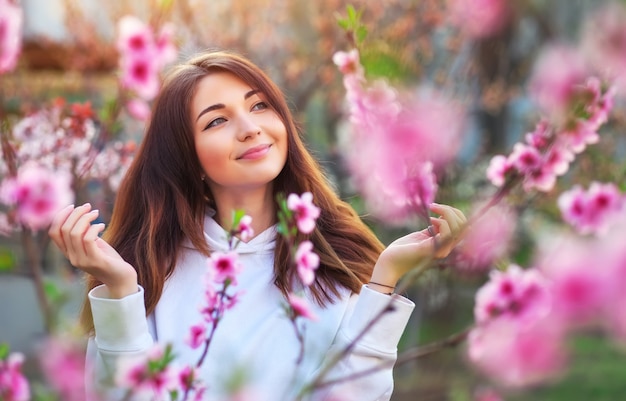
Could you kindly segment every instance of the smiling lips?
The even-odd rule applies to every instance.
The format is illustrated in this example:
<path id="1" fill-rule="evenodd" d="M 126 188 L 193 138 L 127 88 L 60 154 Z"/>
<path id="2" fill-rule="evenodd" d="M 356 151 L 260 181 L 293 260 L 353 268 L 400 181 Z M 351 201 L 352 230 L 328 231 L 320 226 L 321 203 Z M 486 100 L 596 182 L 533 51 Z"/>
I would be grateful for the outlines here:
<path id="1" fill-rule="evenodd" d="M 265 144 L 263 145 L 256 146 L 247 150 L 236 159 L 241 160 L 253 160 L 258 159 L 262 157 L 268 153 L 272 145 Z"/>

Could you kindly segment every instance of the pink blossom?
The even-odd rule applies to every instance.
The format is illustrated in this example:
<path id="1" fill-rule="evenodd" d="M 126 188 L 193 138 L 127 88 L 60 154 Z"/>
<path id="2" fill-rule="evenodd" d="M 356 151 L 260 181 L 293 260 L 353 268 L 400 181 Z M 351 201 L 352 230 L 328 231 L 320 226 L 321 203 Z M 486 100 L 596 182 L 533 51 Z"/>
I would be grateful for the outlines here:
<path id="1" fill-rule="evenodd" d="M 537 266 L 548 280 L 550 291 L 552 295 L 552 322 L 560 322 L 568 327 L 574 328 L 597 322 L 606 302 L 608 270 L 595 250 L 595 246 L 585 241 L 565 237 L 558 240 L 545 242 L 537 262 Z"/>
<path id="2" fill-rule="evenodd" d="M 140 121 L 146 121 L 149 119 L 151 112 L 150 107 L 147 102 L 142 99 L 132 99 L 126 103 L 126 109 L 132 117 Z"/>
<path id="3" fill-rule="evenodd" d="M 118 35 L 116 45 L 119 52 L 123 55 L 129 53 L 146 56 L 153 56 L 153 49 L 154 39 L 152 31 L 149 27 L 136 17 L 128 15 L 121 18 L 118 23 Z"/>
<path id="4" fill-rule="evenodd" d="M 512 152 L 509 158 L 509 162 L 520 172 L 525 175 L 533 172 L 541 168 L 542 164 L 542 156 L 538 149 L 534 147 L 519 143 L 515 144 Z"/>
<path id="5" fill-rule="evenodd" d="M 194 389 L 197 379 L 198 373 L 196 369 L 190 366 L 186 366 L 181 369 L 178 373 L 179 383 L 179 387 L 185 392 Z"/>
<path id="6" fill-rule="evenodd" d="M 65 338 L 60 338 L 50 337 L 42 346 L 39 352 L 39 358 L 41 367 L 47 381 L 63 400 L 72 401 L 83 401 L 85 397 L 85 351 L 84 346 Z"/>
<path id="7" fill-rule="evenodd" d="M 254 231 L 252 227 L 252 217 L 248 215 L 245 215 L 240 219 L 237 231 L 239 234 L 242 241 L 246 242 L 254 236 Z"/>
<path id="8" fill-rule="evenodd" d="M 205 342 L 206 338 L 206 326 L 201 323 L 196 325 L 192 325 L 189 331 L 188 335 L 185 341 L 187 345 L 189 345 L 193 350 L 199 347 Z"/>
<path id="9" fill-rule="evenodd" d="M 497 205 L 491 207 L 481 216 L 470 218 L 471 223 L 463 235 L 463 239 L 454 250 L 454 268 L 467 273 L 483 272 L 491 268 L 494 262 L 505 256 L 509 249 L 516 225 L 516 217 L 512 211 L 504 206 Z M 478 210 L 480 205 L 476 206 L 474 210 Z"/>
<path id="10" fill-rule="evenodd" d="M 567 354 L 564 348 L 564 332 L 547 320 L 540 320 L 525 324 L 516 321 L 499 319 L 478 326 L 469 333 L 468 340 L 468 356 L 470 361 L 482 372 L 492 380 L 505 387 L 517 388 L 545 383 L 558 377 L 566 367 Z"/>
<path id="11" fill-rule="evenodd" d="M 218 283 L 223 283 L 228 280 L 232 283 L 236 283 L 236 275 L 241 271 L 241 266 L 236 252 L 232 251 L 224 253 L 216 251 L 212 253 L 209 259 L 209 268 L 213 275 L 213 280 Z"/>
<path id="12" fill-rule="evenodd" d="M 19 353 L 12 353 L 5 359 L 0 361 L 0 398 L 4 401 L 29 401 L 31 396 L 28 381 L 21 371 L 24 358 L 23 354 Z"/>
<path id="13" fill-rule="evenodd" d="M 625 197 L 620 193 L 618 188 L 612 183 L 603 184 L 598 182 L 592 182 L 587 192 L 579 184 L 560 195 L 557 202 L 564 220 L 570 224 L 582 234 L 594 233 L 599 234 L 605 233 L 617 214 L 623 209 Z"/>
<path id="14" fill-rule="evenodd" d="M 510 15 L 509 2 L 506 0 L 448 0 L 448 10 L 451 17 L 451 22 L 462 30 L 468 36 L 475 39 L 479 39 L 491 36 L 501 31 L 510 22 Z"/>
<path id="15" fill-rule="evenodd" d="M 311 192 L 306 192 L 299 196 L 296 194 L 290 194 L 287 199 L 287 205 L 288 209 L 294 212 L 297 226 L 300 232 L 307 234 L 311 233 L 315 228 L 316 220 L 320 214 L 320 209 L 313 204 L 313 196 Z"/>
<path id="16" fill-rule="evenodd" d="M 288 293 L 288 302 L 294 314 L 294 317 L 303 317 L 314 321 L 319 320 L 317 316 L 312 310 L 305 298 L 300 297 L 292 293 Z"/>
<path id="17" fill-rule="evenodd" d="M 506 156 L 500 155 L 495 155 L 491 160 L 486 172 L 486 176 L 493 185 L 500 187 L 506 182 L 507 176 L 513 170 L 513 166 Z"/>
<path id="18" fill-rule="evenodd" d="M 116 373 L 116 384 L 123 388 L 128 389 L 132 394 L 137 395 L 140 400 L 142 396 L 155 397 L 159 400 L 170 391 L 178 389 L 179 384 L 178 371 L 171 364 L 171 355 L 166 354 L 164 348 L 159 344 L 155 344 L 153 348 L 149 350 L 147 354 L 142 356 L 121 358 L 119 361 Z"/>
<path id="19" fill-rule="evenodd" d="M 334 54 L 332 59 L 334 64 L 338 66 L 340 71 L 345 75 L 363 75 L 363 68 L 360 63 L 359 54 L 358 49 L 353 49 L 348 52 L 339 51 Z"/>
<path id="20" fill-rule="evenodd" d="M 172 42 L 173 32 L 173 25 L 166 24 L 156 37 L 150 27 L 134 16 L 126 16 L 120 19 L 118 26 L 117 48 L 120 53 L 121 82 L 124 87 L 135 92 L 144 100 L 152 100 L 156 95 L 160 85 L 159 70 L 167 63 L 174 60 L 176 56 L 176 50 Z M 146 111 L 139 108 L 138 111 Z"/>
<path id="21" fill-rule="evenodd" d="M 538 269 L 522 269 L 516 265 L 510 265 L 506 272 L 492 271 L 488 282 L 477 291 L 474 312 L 476 322 L 482 324 L 494 320 L 511 320 L 521 322 L 533 322 L 545 317 L 551 309 L 551 298 L 548 288 L 548 283 Z"/>
<path id="22" fill-rule="evenodd" d="M 122 59 L 121 64 L 122 72 L 121 83 L 126 88 L 134 91 L 142 98 L 146 100 L 151 100 L 157 95 L 160 84 L 158 73 L 158 68 L 153 58 L 145 58 L 142 56 L 131 55 Z"/>
<path id="23" fill-rule="evenodd" d="M 559 126 L 563 126 L 570 116 L 571 109 L 577 99 L 580 88 L 585 82 L 590 73 L 589 69 L 582 55 L 573 47 L 565 44 L 551 44 L 542 50 L 535 64 L 530 80 L 529 87 L 531 94 L 543 112 L 547 114 L 551 120 Z"/>
<path id="24" fill-rule="evenodd" d="M 23 20 L 23 12 L 19 5 L 9 0 L 0 0 L 0 74 L 8 72 L 15 68 L 21 49 L 22 30 Z"/>
<path id="25" fill-rule="evenodd" d="M 587 59 L 604 78 L 615 82 L 620 92 L 624 93 L 626 89 L 626 26 L 624 22 L 626 18 L 626 9 L 623 4 L 616 2 L 608 2 L 593 13 L 585 23 L 582 36 L 581 46 Z"/>
<path id="26" fill-rule="evenodd" d="M 313 250 L 313 243 L 307 240 L 300 243 L 295 255 L 296 264 L 298 273 L 303 284 L 307 286 L 311 285 L 315 278 L 315 269 L 317 269 L 319 265 L 319 257 Z"/>
<path id="27" fill-rule="evenodd" d="M 69 174 L 63 171 L 53 172 L 33 163 L 27 163 L 19 169 L 16 177 L 5 179 L 0 186 L 0 200 L 8 205 L 16 207 L 18 220 L 23 224 L 34 230 L 44 229 L 49 225 L 55 213 L 65 206 L 73 201 L 74 195 L 71 188 L 71 178 Z"/>
<path id="28" fill-rule="evenodd" d="M 626 292 L 626 249 L 623 245 L 623 239 L 626 234 L 626 213 L 622 213 L 619 224 L 617 224 L 612 228 L 607 242 L 603 243 L 606 246 L 600 250 L 606 255 L 608 284 L 603 289 L 608 292 L 606 293 L 607 300 L 604 306 L 605 327 L 613 340 L 622 346 L 626 346 L 626 297 L 623 296 Z"/>

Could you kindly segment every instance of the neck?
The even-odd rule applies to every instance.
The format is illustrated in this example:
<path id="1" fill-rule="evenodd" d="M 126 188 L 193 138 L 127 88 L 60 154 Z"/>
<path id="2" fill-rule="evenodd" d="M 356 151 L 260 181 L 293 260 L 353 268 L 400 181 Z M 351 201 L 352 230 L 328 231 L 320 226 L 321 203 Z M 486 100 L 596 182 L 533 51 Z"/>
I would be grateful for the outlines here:
<path id="1" fill-rule="evenodd" d="M 233 213 L 236 210 L 242 210 L 246 214 L 252 217 L 252 226 L 255 236 L 275 224 L 276 220 L 276 212 L 274 204 L 273 194 L 271 186 L 267 186 L 262 188 L 256 189 L 234 190 L 230 189 L 227 191 L 213 190 L 212 194 L 214 197 L 217 213 L 214 217 L 218 224 L 226 230 L 231 229 Z"/>

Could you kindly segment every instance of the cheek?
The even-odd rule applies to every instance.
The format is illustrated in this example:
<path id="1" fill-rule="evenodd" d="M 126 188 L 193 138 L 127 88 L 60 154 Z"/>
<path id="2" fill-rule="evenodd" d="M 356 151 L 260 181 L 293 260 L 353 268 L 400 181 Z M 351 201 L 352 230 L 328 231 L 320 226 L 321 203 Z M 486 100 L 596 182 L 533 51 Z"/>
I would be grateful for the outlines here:
<path id="1" fill-rule="evenodd" d="M 196 152 L 201 165 L 206 174 L 210 176 L 221 171 L 228 161 L 230 150 L 225 147 L 223 143 L 213 141 L 205 140 L 196 142 Z"/>

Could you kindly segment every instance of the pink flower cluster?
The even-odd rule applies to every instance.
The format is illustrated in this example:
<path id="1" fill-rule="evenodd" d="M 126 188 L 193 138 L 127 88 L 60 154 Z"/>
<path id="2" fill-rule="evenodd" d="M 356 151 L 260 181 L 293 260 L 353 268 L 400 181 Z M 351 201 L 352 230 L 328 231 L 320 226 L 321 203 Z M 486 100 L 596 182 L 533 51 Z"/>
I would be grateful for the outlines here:
<path id="1" fill-rule="evenodd" d="M 493 272 L 489 280 L 476 294 L 475 315 L 476 327 L 469 333 L 468 354 L 470 361 L 493 380 L 505 386 L 518 387 L 540 384 L 557 377 L 566 369 L 568 336 L 592 329 L 596 333 L 603 333 L 617 343 L 626 344 L 626 300 L 623 295 L 626 290 L 626 251 L 623 246 L 623 239 L 626 234 L 626 211 L 614 217 L 616 223 L 609 228 L 606 237 L 584 238 L 554 235 L 544 240 L 534 263 L 534 268 L 522 269 L 513 265 L 505 272 Z"/>
<path id="2" fill-rule="evenodd" d="M 99 181 L 115 191 L 129 166 L 135 149 L 134 143 L 125 143 L 118 141 L 110 141 L 105 146 L 95 145 L 99 141 L 97 126 L 90 104 L 68 104 L 62 99 L 57 99 L 50 106 L 42 108 L 18 121 L 14 126 L 10 138 L 3 138 L 4 146 L 12 152 L 12 157 L 0 159 L 0 175 L 5 177 L 2 186 L 2 202 L 17 209 L 17 216 L 9 215 L 6 219 L 14 230 L 18 224 L 25 223 L 33 229 L 45 228 L 58 205 L 64 205 L 72 202 L 74 196 L 70 185 L 73 180 L 90 180 Z"/>
<path id="3" fill-rule="evenodd" d="M 494 262 L 503 257 L 508 253 L 516 226 L 516 215 L 511 209 L 503 205 L 490 206 L 484 213 L 480 210 L 486 206 L 478 204 L 475 208 L 471 221 L 463 235 L 463 239 L 455 248 L 450 256 L 451 264 L 459 273 L 474 274 L 481 274 L 492 268 Z"/>
<path id="4" fill-rule="evenodd" d="M 586 192 L 579 184 L 561 194 L 558 199 L 558 205 L 564 220 L 571 225 L 581 234 L 590 234 L 588 233 L 600 234 L 605 233 L 611 224 L 615 222 L 615 217 L 622 213 L 626 202 L 626 197 L 619 190 L 615 184 L 609 183 L 604 184 L 593 181 Z"/>
<path id="5" fill-rule="evenodd" d="M 304 234 L 309 234 L 313 232 L 316 225 L 316 221 L 320 214 L 320 209 L 313 204 L 313 195 L 309 192 L 305 192 L 300 196 L 294 193 L 290 194 L 287 198 L 287 209 L 292 212 L 291 218 L 295 221 L 295 225 L 300 232 Z M 315 271 L 319 266 L 320 257 L 313 250 L 314 246 L 311 241 L 307 240 L 298 243 L 294 258 L 298 275 L 303 285 L 306 287 L 310 286 L 315 280 Z M 305 298 L 289 293 L 288 300 L 294 318 L 300 316 L 314 320 L 317 319 L 310 309 Z"/>
<path id="6" fill-rule="evenodd" d="M 173 25 L 165 24 L 155 36 L 153 29 L 134 16 L 124 16 L 118 23 L 118 31 L 117 48 L 120 54 L 121 82 L 123 87 L 135 93 L 139 97 L 129 101 L 127 106 L 132 116 L 144 120 L 149 116 L 149 107 L 146 102 L 151 100 L 157 95 L 160 85 L 160 71 L 167 64 L 175 60 L 177 56 L 177 51 L 173 43 Z"/>
<path id="7" fill-rule="evenodd" d="M 510 2 L 507 0 L 448 0 L 448 12 L 451 18 L 451 22 L 461 30 L 467 36 L 474 39 L 479 39 L 489 37 L 503 30 L 507 25 L 511 18 Z"/>
<path id="8" fill-rule="evenodd" d="M 196 401 L 201 401 L 205 388 L 199 384 L 195 370 L 191 367 L 177 368 L 172 362 L 174 357 L 169 346 L 165 348 L 157 343 L 145 356 L 121 359 L 116 374 L 116 383 L 122 388 L 126 388 L 135 397 L 131 399 L 146 399 L 161 401 L 176 399 L 171 396 L 174 392 L 188 395 L 193 388 L 193 397 L 185 399 Z"/>
<path id="9" fill-rule="evenodd" d="M 234 251 L 224 252 L 214 251 L 211 255 L 208 262 L 208 271 L 206 277 L 206 285 L 204 301 L 200 308 L 203 317 L 203 321 L 191 327 L 186 341 L 189 346 L 194 349 L 204 345 L 208 347 L 211 335 L 222 317 L 226 311 L 232 308 L 237 304 L 239 293 L 229 294 L 227 291 L 230 286 L 238 284 L 236 278 L 242 267 L 238 259 L 238 254 Z M 221 285 L 220 289 L 213 288 L 215 284 Z"/>
<path id="10" fill-rule="evenodd" d="M 23 12 L 19 5 L 10 0 L 0 0 L 0 74 L 8 72 L 15 68 L 21 49 L 21 43 L 23 19 Z"/>
<path id="11" fill-rule="evenodd" d="M 43 343 L 39 353 L 40 365 L 48 384 L 52 387 L 61 399 L 65 401 L 84 401 L 87 389 L 85 387 L 85 349 L 76 342 L 66 338 L 54 337 L 50 337 Z"/>
<path id="12" fill-rule="evenodd" d="M 29 401 L 31 396 L 28 381 L 21 371 L 24 358 L 21 353 L 11 353 L 6 358 L 0 359 L 0 398 L 4 401 Z"/>
<path id="13" fill-rule="evenodd" d="M 552 325 L 546 324 L 552 301 L 547 282 L 536 269 L 523 270 L 514 264 L 505 272 L 496 271 L 491 274 L 490 279 L 476 294 L 475 317 L 477 325 L 470 333 L 468 339 L 468 355 L 471 362 L 492 379 L 506 386 L 519 387 L 537 384 L 554 377 L 561 371 L 566 357 L 561 347 L 563 333 Z"/>
<path id="14" fill-rule="evenodd" d="M 597 143 L 599 139 L 597 130 L 608 120 L 608 115 L 612 107 L 614 93 L 612 89 L 603 89 L 599 81 L 595 78 L 590 78 L 576 89 L 576 102 L 570 98 L 566 103 L 574 107 L 565 119 L 566 123 L 561 123 L 562 127 L 552 125 L 546 120 L 540 121 L 536 126 L 534 131 L 526 134 L 524 143 L 519 142 L 515 144 L 512 152 L 509 156 L 497 155 L 492 158 L 486 174 L 488 179 L 496 186 L 502 186 L 510 179 L 520 177 L 523 181 L 523 188 L 527 191 L 536 190 L 547 192 L 554 187 L 557 177 L 565 174 L 576 155 L 584 151 L 589 144 Z"/>
<path id="15" fill-rule="evenodd" d="M 406 222 L 405 217 L 410 214 L 427 215 L 427 205 L 433 202 L 437 189 L 436 172 L 454 158 L 459 148 L 460 137 L 465 120 L 465 113 L 458 105 L 432 89 L 420 89 L 417 94 L 402 103 L 397 92 L 381 79 L 368 86 L 366 81 L 357 50 L 347 52 L 337 52 L 332 59 L 344 75 L 344 83 L 349 111 L 350 132 L 344 143 L 347 164 L 358 188 L 365 198 L 368 208 L 372 213 L 392 223 Z"/>
<path id="16" fill-rule="evenodd" d="M 25 226 L 33 230 L 43 230 L 50 224 L 55 213 L 74 200 L 74 194 L 71 187 L 72 178 L 67 172 L 61 171 L 54 172 L 35 163 L 31 162 L 20 167 L 16 177 L 5 178 L 0 185 L 0 201 L 13 209 L 9 214 L 11 220 L 17 224 Z"/>

